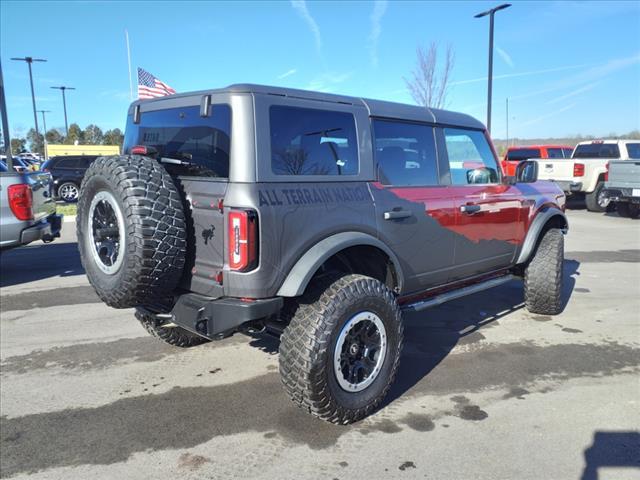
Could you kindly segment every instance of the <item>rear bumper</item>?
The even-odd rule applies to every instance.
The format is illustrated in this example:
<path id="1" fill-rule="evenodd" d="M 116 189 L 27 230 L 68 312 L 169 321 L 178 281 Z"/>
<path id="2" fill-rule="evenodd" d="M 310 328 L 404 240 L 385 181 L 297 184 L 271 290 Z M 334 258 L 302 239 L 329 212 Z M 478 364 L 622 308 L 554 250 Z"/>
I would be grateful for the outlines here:
<path id="1" fill-rule="evenodd" d="M 558 181 L 552 180 L 566 193 L 572 193 L 581 192 L 583 187 L 582 182 L 564 181 Z"/>
<path id="2" fill-rule="evenodd" d="M 60 237 L 63 215 L 53 214 L 36 224 L 23 230 L 20 235 L 20 244 L 24 245 L 38 240 L 42 240 L 47 243 L 52 241 L 56 238 Z"/>
<path id="3" fill-rule="evenodd" d="M 615 202 L 619 202 L 640 203 L 640 196 L 633 196 L 633 190 L 635 189 L 620 187 L 622 188 L 608 187 L 604 189 L 604 195 L 611 201 Z"/>
<path id="4" fill-rule="evenodd" d="M 244 299 L 225 297 L 215 299 L 195 293 L 189 293 L 181 295 L 169 314 L 156 314 L 142 307 L 136 307 L 146 314 L 155 317 L 159 325 L 166 324 L 173 324 L 194 333 L 212 340 L 222 338 L 232 333 L 245 323 L 265 318 L 279 313 L 283 304 L 283 299 L 279 297 L 264 299 Z"/>

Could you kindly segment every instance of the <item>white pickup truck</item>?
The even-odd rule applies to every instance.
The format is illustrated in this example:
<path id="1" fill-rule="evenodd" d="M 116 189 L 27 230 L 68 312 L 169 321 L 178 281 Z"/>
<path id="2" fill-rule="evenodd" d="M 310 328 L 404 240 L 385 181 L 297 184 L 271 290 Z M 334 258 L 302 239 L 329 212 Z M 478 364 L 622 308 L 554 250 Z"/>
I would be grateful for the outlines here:
<path id="1" fill-rule="evenodd" d="M 586 206 L 589 211 L 602 212 L 606 210 L 610 199 L 604 194 L 605 178 L 608 162 L 612 160 L 619 160 L 640 159 L 640 140 L 593 140 L 579 143 L 575 148 L 570 159 L 538 159 L 539 167 L 539 179 L 555 181 L 566 194 L 584 194 Z"/>

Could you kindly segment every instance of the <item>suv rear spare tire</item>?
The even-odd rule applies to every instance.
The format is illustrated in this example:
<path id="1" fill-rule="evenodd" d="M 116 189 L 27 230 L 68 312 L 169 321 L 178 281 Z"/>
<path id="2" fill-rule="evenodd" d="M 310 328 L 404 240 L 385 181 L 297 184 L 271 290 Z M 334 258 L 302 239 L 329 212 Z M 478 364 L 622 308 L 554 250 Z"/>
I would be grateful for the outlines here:
<path id="1" fill-rule="evenodd" d="M 175 289 L 184 269 L 186 245 L 185 217 L 180 196 L 172 178 L 158 162 L 150 158 L 138 156 L 99 157 L 88 169 L 83 180 L 78 200 L 77 234 L 81 260 L 90 282 L 101 299 L 110 306 L 117 308 L 127 308 L 139 305 L 155 303 L 167 297 Z"/>
<path id="2" fill-rule="evenodd" d="M 394 379 L 399 363 L 403 337 L 403 326 L 400 310 L 392 292 L 380 281 L 362 275 L 351 274 L 343 276 L 333 275 L 316 278 L 291 310 L 292 318 L 281 337 L 279 362 L 282 381 L 291 399 L 302 408 L 322 419 L 339 424 L 348 424 L 362 419 L 377 408 L 387 393 Z"/>

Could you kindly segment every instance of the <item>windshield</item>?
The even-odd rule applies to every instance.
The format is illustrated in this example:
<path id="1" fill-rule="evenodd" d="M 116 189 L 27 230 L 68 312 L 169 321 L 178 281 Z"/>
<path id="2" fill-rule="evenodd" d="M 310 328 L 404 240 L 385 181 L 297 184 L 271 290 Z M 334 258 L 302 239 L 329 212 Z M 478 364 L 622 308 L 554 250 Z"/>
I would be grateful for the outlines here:
<path id="1" fill-rule="evenodd" d="M 573 154 L 573 158 L 608 158 L 612 159 L 616 158 L 620 158 L 620 152 L 617 144 L 609 143 L 593 143 L 589 144 L 582 144 L 577 146 Z"/>

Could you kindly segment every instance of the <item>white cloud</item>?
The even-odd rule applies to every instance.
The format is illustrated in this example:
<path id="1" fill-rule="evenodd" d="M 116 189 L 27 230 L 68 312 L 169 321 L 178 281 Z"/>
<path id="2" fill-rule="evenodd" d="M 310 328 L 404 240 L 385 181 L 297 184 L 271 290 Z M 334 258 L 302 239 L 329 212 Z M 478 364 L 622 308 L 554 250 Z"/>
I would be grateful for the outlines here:
<path id="1" fill-rule="evenodd" d="M 369 37 L 369 46 L 371 62 L 374 67 L 378 67 L 378 41 L 382 31 L 381 21 L 386 11 L 388 4 L 387 0 L 376 0 L 374 3 L 374 8 L 370 17 L 371 23 L 371 31 Z"/>
<path id="2" fill-rule="evenodd" d="M 536 75 L 574 69 L 591 66 L 594 64 L 577 64 L 579 65 L 574 65 L 559 67 L 515 73 L 496 75 L 493 76 L 493 80 L 508 78 L 531 76 Z M 482 82 L 487 82 L 487 76 L 471 79 L 463 80 L 451 82 L 450 85 L 459 85 Z"/>
<path id="3" fill-rule="evenodd" d="M 498 46 L 496 46 L 496 50 L 499 55 L 502 59 L 509 67 L 514 68 L 514 63 L 510 55 L 503 49 Z"/>
<path id="4" fill-rule="evenodd" d="M 294 68 L 287 71 L 282 74 L 277 76 L 278 77 L 276 78 L 281 80 L 286 78 L 297 73 L 297 69 Z"/>
<path id="5" fill-rule="evenodd" d="M 542 121 L 560 114 L 575 107 L 578 103 L 573 103 L 557 110 L 555 110 L 549 113 L 527 121 L 519 124 L 518 127 L 522 127 L 531 125 Z"/>
<path id="6" fill-rule="evenodd" d="M 317 51 L 321 54 L 322 44 L 322 40 L 320 30 L 317 23 L 308 10 L 307 5 L 305 0 L 291 0 L 291 4 L 294 9 L 302 19 L 306 22 L 309 29 L 314 37 Z"/>
<path id="7" fill-rule="evenodd" d="M 566 94 L 553 99 L 546 102 L 546 104 L 552 104 L 560 102 L 564 100 L 575 96 L 591 90 L 597 86 L 602 82 L 596 81 L 578 89 Z"/>
<path id="8" fill-rule="evenodd" d="M 307 85 L 305 89 L 323 92 L 332 92 L 334 86 L 346 81 L 353 76 L 353 72 L 338 73 L 334 72 L 328 72 L 320 75 L 311 80 Z"/>

